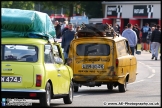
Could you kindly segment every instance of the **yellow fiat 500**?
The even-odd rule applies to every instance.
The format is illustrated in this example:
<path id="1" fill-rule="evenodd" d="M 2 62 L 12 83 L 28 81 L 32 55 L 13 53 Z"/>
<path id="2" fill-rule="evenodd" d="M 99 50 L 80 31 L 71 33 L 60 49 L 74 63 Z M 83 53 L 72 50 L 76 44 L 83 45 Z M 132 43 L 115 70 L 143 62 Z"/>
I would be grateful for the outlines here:
<path id="1" fill-rule="evenodd" d="M 114 34 L 114 31 L 107 27 L 104 32 L 100 32 L 97 30 L 95 30 L 95 27 L 89 27 L 88 29 L 88 26 L 83 28 L 75 35 L 79 38 L 77 38 L 72 41 L 70 45 L 69 56 L 68 62 L 70 67 L 73 69 L 74 75 L 73 81 L 74 85 L 74 92 L 78 92 L 79 88 L 83 85 L 84 86 L 94 87 L 95 86 L 101 86 L 102 84 L 106 84 L 108 89 L 112 90 L 114 86 L 115 87 L 118 86 L 119 88 L 119 92 L 125 92 L 127 83 L 130 83 L 135 81 L 136 80 L 137 62 L 136 57 L 132 55 L 131 56 L 131 51 L 128 42 L 126 38 L 120 36 L 116 36 L 116 34 Z"/>
<path id="2" fill-rule="evenodd" d="M 61 48 L 59 44 L 60 43 L 53 42 L 47 41 L 49 40 L 30 38 L 2 38 L 1 49 L 1 61 L 2 65 L 1 72 L 1 82 L 2 86 L 1 91 L 3 99 L 4 98 L 16 98 L 35 99 L 39 99 L 42 106 L 50 106 L 50 103 L 51 99 L 62 98 L 65 104 L 71 104 L 73 100 L 73 84 L 72 80 L 73 76 L 73 72 L 71 68 L 68 66 L 64 64 L 64 57 L 63 57 Z"/>

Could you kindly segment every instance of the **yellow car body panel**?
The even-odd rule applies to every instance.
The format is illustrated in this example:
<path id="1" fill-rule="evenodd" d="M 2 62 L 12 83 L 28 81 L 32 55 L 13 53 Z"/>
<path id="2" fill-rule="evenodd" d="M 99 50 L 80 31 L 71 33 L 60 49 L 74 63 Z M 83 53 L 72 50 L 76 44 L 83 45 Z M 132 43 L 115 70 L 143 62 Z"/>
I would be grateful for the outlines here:
<path id="1" fill-rule="evenodd" d="M 69 69 L 70 67 L 66 65 L 62 64 L 52 63 L 45 63 L 44 59 L 44 52 L 45 46 L 46 44 L 50 44 L 52 46 L 54 45 L 58 45 L 59 48 L 61 49 L 59 45 L 58 43 L 51 43 L 51 44 L 46 40 L 41 39 L 23 38 L 2 38 L 2 42 L 1 45 L 32 45 L 37 47 L 38 49 L 38 61 L 34 62 L 27 62 L 7 61 L 3 61 L 1 55 L 1 61 L 2 65 L 1 72 L 1 76 L 9 76 L 11 77 L 16 76 L 21 77 L 22 82 L 21 83 L 13 82 L 2 82 L 2 80 L 1 79 L 2 89 L 5 90 L 19 90 L 17 91 L 25 90 L 25 91 L 29 90 L 30 92 L 38 90 L 45 92 L 46 83 L 49 82 L 50 82 L 51 86 L 52 86 L 53 94 L 57 95 L 58 94 L 68 94 L 69 92 L 69 88 L 71 81 L 73 77 L 73 73 L 72 69 Z M 36 75 L 41 75 L 42 79 L 41 83 L 42 82 L 40 87 L 36 87 Z M 60 74 L 63 76 L 59 76 L 58 69 L 62 72 Z M 63 58 L 64 60 L 62 53 L 61 51 L 62 60 Z M 2 48 L 1 51 L 2 53 Z"/>
<path id="2" fill-rule="evenodd" d="M 136 78 L 137 64 L 136 57 L 127 52 L 129 51 L 127 49 L 128 47 L 130 53 L 130 49 L 129 45 L 126 49 L 126 42 L 128 43 L 127 39 L 120 36 L 118 37 L 112 38 L 114 37 L 97 37 L 93 36 L 95 37 L 83 37 L 75 39 L 71 42 L 70 47 L 69 54 L 69 58 L 72 59 L 72 63 L 70 65 L 74 72 L 74 79 L 73 77 L 74 83 L 75 83 L 83 85 L 87 83 L 95 82 L 97 87 L 97 83 L 103 84 L 112 83 L 117 83 L 124 84 L 125 82 L 126 77 L 128 77 L 128 83 L 134 82 Z M 79 52 L 79 50 L 85 51 L 85 53 L 89 51 L 94 51 L 92 50 L 98 47 L 96 46 L 101 44 L 105 44 L 109 46 L 110 51 L 108 55 L 106 56 L 93 56 L 89 55 L 85 56 L 81 51 Z M 98 67 L 100 68 L 98 69 L 91 66 L 97 66 L 99 66 L 99 64 L 102 64 L 103 68 Z M 87 46 L 82 47 L 78 47 L 80 45 L 84 45 L 87 44 Z M 94 45 L 90 46 L 91 44 L 95 44 L 97 45 L 93 47 L 93 46 Z M 99 53 L 104 51 L 98 51 Z M 90 66 L 91 67 L 84 67 L 86 66 Z M 79 56 L 78 52 L 79 53 L 81 54 Z M 102 49 L 101 47 L 99 50 Z"/>

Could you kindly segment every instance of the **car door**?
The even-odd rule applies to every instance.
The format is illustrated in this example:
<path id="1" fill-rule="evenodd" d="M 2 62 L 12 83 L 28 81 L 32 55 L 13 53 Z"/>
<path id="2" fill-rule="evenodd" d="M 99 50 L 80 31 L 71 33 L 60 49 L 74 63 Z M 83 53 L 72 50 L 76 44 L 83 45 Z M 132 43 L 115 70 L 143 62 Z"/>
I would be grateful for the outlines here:
<path id="1" fill-rule="evenodd" d="M 53 91 L 55 94 L 58 94 L 60 86 L 60 82 L 59 79 L 60 81 L 60 76 L 58 74 L 59 65 L 57 65 L 54 61 L 53 54 L 52 50 L 51 52 L 52 46 L 50 44 L 46 44 L 45 46 L 44 57 L 44 61 L 46 73 L 46 80 L 50 79 L 52 81 L 53 87 L 54 88 Z"/>
<path id="2" fill-rule="evenodd" d="M 64 66 L 64 63 L 58 64 L 59 66 L 59 72 L 58 72 L 60 75 L 60 80 L 59 78 L 60 84 L 60 88 L 59 93 L 62 94 L 68 93 L 69 89 L 70 81 L 70 76 L 67 68 L 65 64 Z M 63 60 L 63 57 L 61 49 L 59 45 L 60 44 L 54 44 L 53 46 L 55 57 Z"/>
<path id="3" fill-rule="evenodd" d="M 133 54 L 132 56 L 131 53 L 130 47 L 127 40 L 125 40 L 125 46 L 129 55 L 130 65 L 129 78 L 129 83 L 134 82 L 136 78 L 136 73 L 137 65 L 136 58 Z"/>
<path id="4" fill-rule="evenodd" d="M 122 40 L 116 43 L 117 47 L 118 62 L 118 73 L 119 71 L 118 75 L 120 76 L 125 75 L 129 73 L 130 75 L 131 69 L 131 60 L 132 58 L 129 52 L 128 51 L 127 47 L 125 42 L 127 41 L 124 40 Z M 131 76 L 128 77 L 131 79 Z"/>

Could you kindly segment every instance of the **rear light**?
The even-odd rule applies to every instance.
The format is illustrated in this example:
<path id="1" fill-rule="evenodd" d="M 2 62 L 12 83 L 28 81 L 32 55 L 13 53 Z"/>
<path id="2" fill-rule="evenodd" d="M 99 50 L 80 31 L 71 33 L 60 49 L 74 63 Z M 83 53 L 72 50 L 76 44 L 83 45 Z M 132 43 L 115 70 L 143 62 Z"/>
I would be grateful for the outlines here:
<path id="1" fill-rule="evenodd" d="M 113 75 L 116 75 L 116 72 L 113 72 Z"/>
<path id="2" fill-rule="evenodd" d="M 36 75 L 36 87 L 41 87 L 42 80 L 42 76 L 40 75 Z"/>
<path id="3" fill-rule="evenodd" d="M 30 93 L 29 96 L 32 97 L 36 97 L 38 95 L 35 93 Z"/>
<path id="4" fill-rule="evenodd" d="M 117 58 L 116 61 L 116 67 L 117 67 L 119 62 Z"/>

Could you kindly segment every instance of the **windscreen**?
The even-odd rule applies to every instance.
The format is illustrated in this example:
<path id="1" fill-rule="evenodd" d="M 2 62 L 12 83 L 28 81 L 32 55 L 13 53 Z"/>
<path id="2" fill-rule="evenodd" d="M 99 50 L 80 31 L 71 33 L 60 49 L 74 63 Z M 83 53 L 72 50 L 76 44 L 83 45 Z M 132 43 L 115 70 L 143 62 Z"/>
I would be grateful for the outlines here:
<path id="1" fill-rule="evenodd" d="M 5 44 L 1 45 L 1 61 L 9 61 L 20 62 L 18 61 L 25 62 L 37 62 L 38 58 L 38 48 L 36 46 L 24 45 L 3 45 Z"/>
<path id="2" fill-rule="evenodd" d="M 108 44 L 104 44 L 92 43 L 86 43 L 84 44 L 78 44 L 76 50 L 76 54 L 79 56 L 108 56 L 110 53 L 110 46 Z"/>

